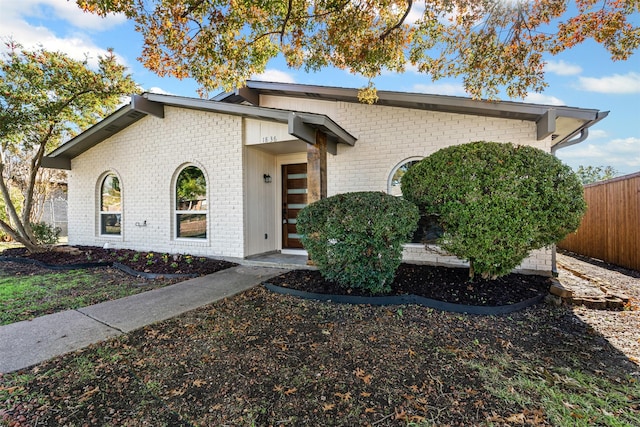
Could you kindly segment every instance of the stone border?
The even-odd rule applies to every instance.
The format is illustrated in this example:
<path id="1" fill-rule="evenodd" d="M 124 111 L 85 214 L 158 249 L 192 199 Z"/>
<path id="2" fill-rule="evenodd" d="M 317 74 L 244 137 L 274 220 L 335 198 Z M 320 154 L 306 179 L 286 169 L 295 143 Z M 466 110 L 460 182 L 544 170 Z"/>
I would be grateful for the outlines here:
<path id="1" fill-rule="evenodd" d="M 545 298 L 544 294 L 514 304 L 501 306 L 475 306 L 450 303 L 431 299 L 415 295 L 390 296 L 372 297 L 362 296 L 340 295 L 311 293 L 275 285 L 268 283 L 263 283 L 267 289 L 275 293 L 294 296 L 306 299 L 345 304 L 361 304 L 381 306 L 390 305 L 416 304 L 443 311 L 459 313 L 482 315 L 500 315 L 515 312 L 531 306 L 540 302 Z"/>
<path id="2" fill-rule="evenodd" d="M 0 256 L 0 261 L 7 261 L 25 264 L 35 265 L 40 267 L 58 271 L 107 267 L 112 267 L 132 276 L 146 279 L 169 278 L 167 279 L 178 278 L 191 278 L 198 277 L 198 274 L 165 274 L 140 272 L 118 262 L 93 262 L 74 264 L 57 265 L 45 263 L 41 261 L 27 258 L 4 256 Z"/>

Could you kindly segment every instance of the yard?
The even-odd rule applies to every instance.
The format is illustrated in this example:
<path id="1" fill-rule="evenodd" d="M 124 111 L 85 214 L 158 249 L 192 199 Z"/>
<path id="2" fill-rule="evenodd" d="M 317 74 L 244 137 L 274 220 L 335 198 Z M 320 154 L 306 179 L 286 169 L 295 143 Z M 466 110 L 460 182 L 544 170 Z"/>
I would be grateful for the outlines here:
<path id="1" fill-rule="evenodd" d="M 338 305 L 273 294 L 260 286 L 237 296 L 98 345 L 41 364 L 33 368 L 0 377 L 1 418 L 6 425 L 178 425 L 281 426 L 291 425 L 382 426 L 480 425 L 626 426 L 640 425 L 640 371 L 637 347 L 623 343 L 639 339 L 637 327 L 622 333 L 611 325 L 638 325 L 639 311 L 606 312 L 541 304 L 506 316 L 476 316 L 448 313 L 413 305 L 380 307 Z M 637 299 L 639 279 L 610 270 L 612 278 L 628 284 Z"/>

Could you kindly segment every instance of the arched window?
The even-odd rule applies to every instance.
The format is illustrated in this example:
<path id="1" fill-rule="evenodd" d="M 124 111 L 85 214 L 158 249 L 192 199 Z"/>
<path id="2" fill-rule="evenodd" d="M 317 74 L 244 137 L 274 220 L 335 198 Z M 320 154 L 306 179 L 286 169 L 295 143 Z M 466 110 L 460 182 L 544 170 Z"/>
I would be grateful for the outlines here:
<path id="1" fill-rule="evenodd" d="M 203 239 L 207 239 L 207 201 L 206 180 L 204 174 L 198 167 L 192 166 L 186 166 L 179 174 L 175 186 L 175 198 L 176 238 L 182 238 Z"/>
<path id="2" fill-rule="evenodd" d="M 121 235 L 122 204 L 121 201 L 121 189 L 118 177 L 114 174 L 108 174 L 102 182 L 100 189 L 100 231 L 102 235 Z"/>
<path id="3" fill-rule="evenodd" d="M 409 168 L 420 161 L 420 158 L 413 158 L 405 160 L 399 164 L 395 167 L 390 175 L 390 178 L 388 184 L 388 194 L 396 196 L 402 196 L 401 183 L 402 176 L 406 173 Z"/>
<path id="4" fill-rule="evenodd" d="M 420 212 L 420 218 L 417 229 L 409 243 L 435 243 L 438 238 L 442 236 L 443 232 L 442 227 L 438 224 L 437 217 Z M 388 193 L 395 196 L 402 197 L 401 183 L 402 177 L 410 168 L 422 159 L 418 157 L 414 157 L 400 162 L 392 171 L 389 177 L 388 184 Z"/>

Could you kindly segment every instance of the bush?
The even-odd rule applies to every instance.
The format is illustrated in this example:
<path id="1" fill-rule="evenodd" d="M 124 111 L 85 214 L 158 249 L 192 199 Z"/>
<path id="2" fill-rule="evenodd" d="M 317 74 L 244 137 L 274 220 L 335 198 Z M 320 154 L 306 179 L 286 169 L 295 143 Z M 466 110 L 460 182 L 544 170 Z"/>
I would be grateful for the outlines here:
<path id="1" fill-rule="evenodd" d="M 447 251 L 470 262 L 470 276 L 479 271 L 483 277 L 495 277 L 507 274 L 520 264 L 531 250 L 544 247 L 563 239 L 567 234 L 576 230 L 586 209 L 582 185 L 570 168 L 551 155 L 533 147 L 482 141 L 442 149 L 413 166 L 403 177 L 401 185 L 404 197 L 419 206 L 426 214 L 437 215 L 444 232 L 438 243 Z"/>
<path id="2" fill-rule="evenodd" d="M 53 245 L 58 243 L 61 230 L 59 227 L 55 227 L 51 225 L 44 222 L 40 222 L 38 223 L 31 223 L 31 226 L 34 236 L 39 244 L 44 245 Z"/>
<path id="3" fill-rule="evenodd" d="M 388 292 L 402 257 L 402 244 L 408 240 L 416 228 L 419 216 L 417 207 L 406 201 L 381 192 L 357 192 L 336 195 L 316 202 L 306 207 L 299 213 L 297 226 L 303 236 L 302 241 L 310 256 L 326 279 L 335 281 L 346 288 L 361 288 L 373 294 L 377 293 Z"/>

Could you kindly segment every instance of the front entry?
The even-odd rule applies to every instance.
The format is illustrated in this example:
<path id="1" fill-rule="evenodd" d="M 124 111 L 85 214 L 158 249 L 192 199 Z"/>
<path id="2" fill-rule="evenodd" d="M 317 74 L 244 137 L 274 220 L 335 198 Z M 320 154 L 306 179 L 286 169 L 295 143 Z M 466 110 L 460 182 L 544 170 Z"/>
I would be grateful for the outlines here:
<path id="1" fill-rule="evenodd" d="M 296 249 L 303 248 L 297 229 L 297 216 L 299 211 L 307 205 L 307 163 L 302 163 L 298 164 L 282 165 L 282 224 L 282 249 Z"/>

